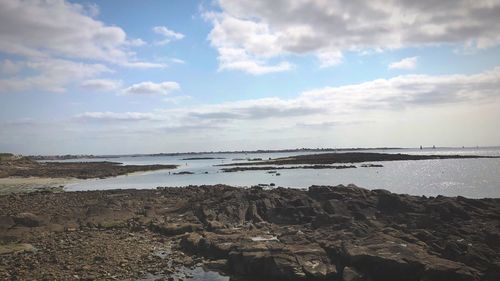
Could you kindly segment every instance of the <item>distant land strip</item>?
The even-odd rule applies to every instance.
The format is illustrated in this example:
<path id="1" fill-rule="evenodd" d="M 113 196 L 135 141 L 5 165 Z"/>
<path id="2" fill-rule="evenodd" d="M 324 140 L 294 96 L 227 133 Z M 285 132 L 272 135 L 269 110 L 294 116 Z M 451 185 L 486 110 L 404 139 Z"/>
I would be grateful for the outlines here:
<path id="1" fill-rule="evenodd" d="M 418 160 L 449 159 L 486 158 L 500 158 L 499 156 L 460 155 L 419 155 L 399 154 L 350 152 L 348 153 L 328 153 L 318 154 L 300 155 L 273 159 L 255 162 L 242 162 L 217 165 L 220 166 L 238 166 L 261 165 L 290 165 L 295 164 L 324 165 L 340 163 L 357 163 L 361 162 L 384 161 Z"/>
<path id="2" fill-rule="evenodd" d="M 30 159 L 26 157 L 10 156 L 3 154 L 0 157 L 0 178 L 13 177 L 31 177 L 54 178 L 77 178 L 82 179 L 111 177 L 136 172 L 159 170 L 166 169 L 174 169 L 178 165 L 122 165 L 122 163 L 112 162 L 49 162 L 41 163 Z"/>
<path id="3" fill-rule="evenodd" d="M 270 153 L 311 152 L 340 151 L 353 151 L 376 150 L 387 150 L 404 149 L 406 148 L 390 147 L 379 147 L 375 148 L 306 148 L 288 149 L 266 150 L 250 150 L 228 151 L 216 151 L 194 152 L 183 152 L 165 153 L 143 154 L 126 154 L 104 155 L 82 154 L 53 155 L 30 155 L 26 157 L 35 160 L 58 160 L 79 159 L 86 158 L 90 159 L 97 158 L 108 158 L 131 157 L 146 157 L 169 156 L 197 155 L 216 154 L 240 154 L 242 153 L 247 154 Z"/>

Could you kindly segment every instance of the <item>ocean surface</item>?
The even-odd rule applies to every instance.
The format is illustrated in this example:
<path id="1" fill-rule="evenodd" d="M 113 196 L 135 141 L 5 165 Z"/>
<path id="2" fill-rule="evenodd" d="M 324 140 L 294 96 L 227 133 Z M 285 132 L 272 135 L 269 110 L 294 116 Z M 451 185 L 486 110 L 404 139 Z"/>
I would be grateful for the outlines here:
<path id="1" fill-rule="evenodd" d="M 307 153 L 295 152 L 293 153 L 226 153 L 166 156 L 148 156 L 90 159 L 65 160 L 69 161 L 109 161 L 140 165 L 151 164 L 175 164 L 180 165 L 177 169 L 136 173 L 112 178 L 83 180 L 66 185 L 65 190 L 72 191 L 112 189 L 151 189 L 160 186 L 175 186 L 224 184 L 245 187 L 261 184 L 295 188 L 306 188 L 312 185 L 326 185 L 351 184 L 370 189 L 384 189 L 394 192 L 415 195 L 435 196 L 439 195 L 452 196 L 463 196 L 473 198 L 480 198 L 489 197 L 500 198 L 500 158 L 490 159 L 456 159 L 434 160 L 367 162 L 373 164 L 383 164 L 381 168 L 363 168 L 359 166 L 363 163 L 354 163 L 358 167 L 354 169 L 300 169 L 278 170 L 279 176 L 262 171 L 248 171 L 225 173 L 216 165 L 237 162 L 245 162 L 252 158 L 260 158 L 265 159 L 307 154 L 314 154 L 319 152 Z M 487 148 L 459 148 L 372 150 L 368 152 L 419 154 L 483 155 L 500 156 L 500 147 L 491 147 Z M 191 160 L 181 160 L 190 157 L 210 157 L 223 159 Z M 176 175 L 173 173 L 188 171 L 195 174 Z"/>

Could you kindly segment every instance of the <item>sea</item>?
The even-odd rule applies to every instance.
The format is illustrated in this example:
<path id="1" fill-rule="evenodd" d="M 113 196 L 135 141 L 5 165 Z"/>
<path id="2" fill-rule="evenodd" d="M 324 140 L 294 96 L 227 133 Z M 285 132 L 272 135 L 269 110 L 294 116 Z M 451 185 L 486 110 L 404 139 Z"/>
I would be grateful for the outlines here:
<path id="1" fill-rule="evenodd" d="M 64 161 L 106 161 L 119 162 L 125 165 L 174 164 L 179 165 L 177 169 L 134 173 L 110 178 L 81 180 L 67 184 L 64 190 L 71 191 L 116 189 L 153 189 L 157 187 L 180 187 L 192 185 L 205 185 L 224 184 L 241 187 L 248 187 L 259 185 L 269 188 L 285 187 L 294 188 L 307 188 L 312 185 L 345 185 L 352 184 L 369 189 L 384 189 L 396 193 L 422 196 L 462 196 L 472 198 L 500 198 L 500 158 L 455 159 L 405 161 L 390 161 L 359 163 L 353 163 L 358 168 L 344 169 L 298 169 L 276 170 L 279 175 L 265 171 L 222 172 L 220 164 L 248 162 L 255 158 L 268 159 L 298 155 L 324 153 L 329 151 L 321 152 L 283 152 L 261 153 L 218 153 L 159 156 L 128 156 L 105 158 L 74 159 Z M 500 156 L 500 147 L 468 148 L 382 149 L 357 152 L 421 154 Z M 384 167 L 363 168 L 360 164 L 380 164 Z M 205 157 L 213 159 L 185 160 L 192 157 Z M 190 172 L 194 174 L 175 174 L 180 172 Z"/>

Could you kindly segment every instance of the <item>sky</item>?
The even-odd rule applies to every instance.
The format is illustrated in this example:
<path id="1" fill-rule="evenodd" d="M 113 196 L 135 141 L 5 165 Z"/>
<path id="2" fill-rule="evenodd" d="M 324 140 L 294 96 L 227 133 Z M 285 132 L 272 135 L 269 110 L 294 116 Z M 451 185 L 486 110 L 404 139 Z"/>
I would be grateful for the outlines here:
<path id="1" fill-rule="evenodd" d="M 306 148 L 457 146 L 500 146 L 500 0 L 400 0 L 345 1 L 325 0 L 191 0 L 153 1 L 111 0 L 101 1 L 26 0 L 0 0 L 0 151 L 24 154 L 113 154 Z"/>

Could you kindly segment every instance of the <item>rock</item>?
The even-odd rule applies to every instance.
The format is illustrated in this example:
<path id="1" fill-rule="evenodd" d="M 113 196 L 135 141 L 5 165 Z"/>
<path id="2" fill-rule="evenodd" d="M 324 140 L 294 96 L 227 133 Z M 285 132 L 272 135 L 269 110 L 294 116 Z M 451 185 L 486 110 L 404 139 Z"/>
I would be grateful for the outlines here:
<path id="1" fill-rule="evenodd" d="M 362 275 L 353 268 L 349 267 L 345 267 L 342 272 L 342 281 L 363 281 L 364 279 Z"/>
<path id="2" fill-rule="evenodd" d="M 167 224 L 153 224 L 151 227 L 153 231 L 160 233 L 164 235 L 178 235 L 192 232 L 203 229 L 203 226 L 199 224 L 187 223 L 169 223 Z"/>
<path id="3" fill-rule="evenodd" d="M 188 272 L 178 274 L 178 268 L 206 265 L 237 278 L 269 280 L 400 281 L 487 281 L 500 280 L 500 245 L 498 231 L 500 216 L 500 199 L 431 198 L 395 194 L 382 190 L 368 190 L 354 186 L 315 186 L 306 191 L 279 187 L 271 190 L 259 188 L 243 189 L 220 185 L 212 186 L 191 186 L 180 188 L 161 188 L 157 190 L 118 190 L 0 196 L 0 238 L 0 248 L 8 243 L 15 245 L 22 240 L 37 246 L 36 253 L 13 254 L 13 249 L 1 257 L 0 279 L 70 280 L 77 274 L 79 279 L 90 278 L 97 280 L 132 280 L 152 274 L 188 278 Z M 21 226 L 38 225 L 36 229 Z"/>
<path id="4" fill-rule="evenodd" d="M 419 260 L 412 250 L 398 243 L 390 241 L 371 241 L 368 238 L 364 245 L 347 245 L 345 249 L 349 260 L 349 264 L 359 269 L 373 280 L 395 281 L 420 281 L 420 277 L 424 269 L 424 265 Z"/>
<path id="5" fill-rule="evenodd" d="M 32 252 L 34 251 L 34 247 L 30 244 L 24 243 L 9 243 L 5 244 L 0 244 L 0 255 L 17 253 L 24 252 Z"/>
<path id="6" fill-rule="evenodd" d="M 4 216 L 0 216 L 0 231 L 4 231 L 14 226 L 15 224 L 14 220 L 11 216 L 7 216 L 3 215 Z"/>
<path id="7" fill-rule="evenodd" d="M 234 245 L 237 240 L 241 239 L 241 237 L 232 235 L 221 235 L 210 233 L 205 232 L 203 236 L 197 233 L 193 233 L 183 236 L 180 244 L 182 248 L 189 252 L 198 254 L 206 257 L 218 259 L 226 259 Z"/>
<path id="8" fill-rule="evenodd" d="M 227 260 L 225 259 L 218 259 L 216 260 L 209 260 L 204 262 L 204 266 L 212 270 L 222 271 L 227 269 Z"/>
<path id="9" fill-rule="evenodd" d="M 398 213 L 410 211 L 412 209 L 410 205 L 405 201 L 404 201 L 402 197 L 384 190 L 378 190 L 378 205 L 377 207 L 383 212 L 392 214 L 393 213 Z"/>
<path id="10" fill-rule="evenodd" d="M 255 223 L 258 223 L 264 221 L 259 214 L 258 211 L 257 207 L 255 203 L 251 203 L 253 204 L 250 204 L 247 210 L 245 218 L 246 218 L 246 221 L 251 221 Z"/>
<path id="11" fill-rule="evenodd" d="M 305 280 L 309 278 L 320 280 L 336 275 L 336 269 L 329 261 L 325 251 L 318 246 L 310 245 L 290 245 L 286 246 L 278 242 L 271 241 L 267 242 L 246 243 L 235 248 L 229 253 L 228 264 L 228 268 L 235 273 L 246 276 L 256 275 L 264 278 L 278 280 Z"/>
<path id="12" fill-rule="evenodd" d="M 430 256 L 425 261 L 426 267 L 421 279 L 423 281 L 439 280 L 442 281 L 476 281 L 480 280 L 480 274 L 476 270 L 466 266 L 464 264 Z"/>
<path id="13" fill-rule="evenodd" d="M 181 240 L 180 245 L 186 251 L 191 253 L 195 253 L 199 251 L 198 245 L 200 240 L 202 237 L 200 234 L 196 233 L 191 233 L 183 236 Z"/>
<path id="14" fill-rule="evenodd" d="M 117 219 L 115 220 L 105 220 L 98 223 L 98 227 L 100 228 L 109 229 L 120 228 L 124 228 L 128 227 L 127 221 Z"/>
<path id="15" fill-rule="evenodd" d="M 13 217 L 13 221 L 17 224 L 16 225 L 28 227 L 38 227 L 44 225 L 45 225 L 45 221 L 41 217 L 34 214 L 27 212 L 23 212 L 25 213 L 20 213 L 17 215 Z"/>
<path id="16" fill-rule="evenodd" d="M 346 244 L 345 249 L 350 264 L 365 273 L 374 281 L 380 280 L 391 281 L 391 280 L 412 281 L 446 280 L 467 281 L 474 281 L 479 280 L 479 275 L 477 271 L 461 263 L 449 260 L 443 259 L 434 255 L 430 254 L 423 248 L 425 244 L 412 244 L 396 238 L 382 234 L 375 234 L 360 241 L 356 244 Z"/>
<path id="17" fill-rule="evenodd" d="M 309 278 L 313 278 L 319 280 L 326 279 L 337 275 L 337 271 L 335 265 L 331 264 L 331 262 L 328 257 L 324 249 L 323 249 L 317 245 L 312 244 L 308 244 L 304 245 L 296 246 L 291 246 L 290 250 L 295 256 L 299 264 L 301 265 L 304 272 Z"/>
<path id="18" fill-rule="evenodd" d="M 207 226 L 208 230 L 211 231 L 216 231 L 216 230 L 225 228 L 225 225 L 223 223 L 213 220 L 215 221 L 208 221 Z"/>
<path id="19" fill-rule="evenodd" d="M 495 262 L 488 267 L 483 276 L 481 280 L 482 281 L 495 281 L 500 280 L 500 262 Z"/>
<path id="20" fill-rule="evenodd" d="M 320 214 L 316 216 L 312 222 L 312 226 L 316 228 L 323 227 L 321 226 L 336 225 L 349 223 L 351 222 L 353 218 L 351 217 L 340 215 Z"/>
<path id="21" fill-rule="evenodd" d="M 344 201 L 339 200 L 335 199 L 329 199 L 331 200 L 326 200 L 326 202 L 324 202 L 323 207 L 326 212 L 330 214 L 344 215 L 345 216 L 349 215 L 350 211 L 348 210 L 346 205 Z"/>
<path id="22" fill-rule="evenodd" d="M 463 208 L 460 203 L 454 201 L 449 198 L 440 197 L 432 201 L 427 203 L 426 206 L 427 212 L 431 213 L 435 213 L 439 215 L 442 220 L 447 220 L 458 219 L 467 220 L 471 219 L 470 215 Z"/>

